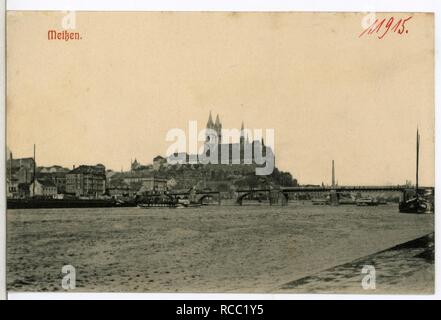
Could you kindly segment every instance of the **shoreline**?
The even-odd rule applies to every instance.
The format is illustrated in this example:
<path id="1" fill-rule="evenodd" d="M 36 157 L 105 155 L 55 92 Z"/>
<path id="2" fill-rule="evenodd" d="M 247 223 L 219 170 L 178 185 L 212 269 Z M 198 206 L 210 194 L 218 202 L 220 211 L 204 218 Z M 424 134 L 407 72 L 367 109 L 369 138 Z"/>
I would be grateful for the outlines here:
<path id="1" fill-rule="evenodd" d="M 277 292 L 282 293 L 310 293 L 319 294 L 334 293 L 381 294 L 396 293 L 397 287 L 404 291 L 399 294 L 414 293 L 418 289 L 418 294 L 434 294 L 434 232 L 426 235 L 394 246 L 346 263 L 332 267 L 287 283 L 279 287 Z M 363 273 L 364 266 L 375 267 L 375 279 L 376 285 L 374 289 L 363 289 L 362 284 L 362 280 L 367 272 Z"/>

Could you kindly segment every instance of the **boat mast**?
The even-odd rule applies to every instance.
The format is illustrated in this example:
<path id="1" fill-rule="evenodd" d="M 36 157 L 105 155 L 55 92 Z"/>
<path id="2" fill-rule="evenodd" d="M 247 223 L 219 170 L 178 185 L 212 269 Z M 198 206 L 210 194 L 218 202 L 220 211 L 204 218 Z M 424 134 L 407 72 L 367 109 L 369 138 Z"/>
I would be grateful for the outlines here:
<path id="1" fill-rule="evenodd" d="M 416 150 L 416 196 L 418 196 L 418 189 L 419 171 L 419 144 L 420 138 L 418 130 L 418 127 L 417 129 L 417 133 Z"/>
<path id="2" fill-rule="evenodd" d="M 32 196 L 35 197 L 35 189 L 36 179 L 35 181 L 36 173 L 36 160 L 35 162 L 36 147 L 34 143 L 33 154 L 34 165 L 33 168 L 33 188 L 32 192 L 33 190 Z"/>

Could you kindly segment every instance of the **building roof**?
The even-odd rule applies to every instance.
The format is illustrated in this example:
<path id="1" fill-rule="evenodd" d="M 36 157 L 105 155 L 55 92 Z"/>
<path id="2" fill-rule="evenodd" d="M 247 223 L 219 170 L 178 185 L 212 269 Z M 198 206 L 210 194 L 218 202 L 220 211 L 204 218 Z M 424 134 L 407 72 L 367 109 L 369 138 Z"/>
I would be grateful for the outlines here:
<path id="1" fill-rule="evenodd" d="M 157 156 L 153 159 L 153 161 L 166 160 L 165 158 L 159 155 Z"/>
<path id="2" fill-rule="evenodd" d="M 44 167 L 46 166 L 41 166 L 37 167 L 37 172 L 50 172 L 48 171 L 57 172 L 66 172 L 71 171 L 67 168 L 65 168 L 59 165 L 51 165 L 53 166 Z"/>
<path id="3" fill-rule="evenodd" d="M 105 176 L 105 170 L 103 165 L 92 166 L 88 165 L 80 165 L 80 166 L 70 171 L 68 174 L 90 174 L 101 175 Z"/>

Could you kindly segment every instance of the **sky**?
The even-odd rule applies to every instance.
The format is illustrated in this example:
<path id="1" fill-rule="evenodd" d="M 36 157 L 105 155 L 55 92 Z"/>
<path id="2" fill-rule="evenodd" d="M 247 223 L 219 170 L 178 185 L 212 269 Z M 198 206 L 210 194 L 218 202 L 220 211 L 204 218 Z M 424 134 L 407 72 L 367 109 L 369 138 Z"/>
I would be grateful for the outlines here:
<path id="1" fill-rule="evenodd" d="M 404 13 L 376 14 L 380 18 L 411 18 L 406 24 L 407 33 L 400 34 L 390 31 L 380 40 L 375 34 L 361 36 L 363 13 L 217 13 L 125 12 L 76 12 L 74 32 L 80 32 L 81 40 L 67 41 L 48 40 L 48 30 L 62 30 L 63 12 L 7 12 L 7 145 L 15 158 L 32 156 L 34 142 L 37 147 L 37 164 L 46 166 L 55 164 L 70 167 L 74 165 L 103 163 L 108 169 L 128 170 L 132 158 L 148 165 L 156 155 L 164 155 L 171 142 L 165 141 L 168 130 L 178 128 L 188 131 L 188 121 L 197 121 L 199 129 L 204 129 L 210 110 L 215 118 L 218 113 L 224 128 L 239 128 L 242 120 L 249 129 L 274 129 L 276 162 L 277 168 L 290 172 L 302 184 L 331 183 L 331 162 L 335 159 L 336 177 L 340 185 L 368 185 L 403 184 L 407 180 L 415 181 L 415 138 L 417 125 L 421 134 L 420 185 L 434 185 L 434 50 L 433 15 Z"/>

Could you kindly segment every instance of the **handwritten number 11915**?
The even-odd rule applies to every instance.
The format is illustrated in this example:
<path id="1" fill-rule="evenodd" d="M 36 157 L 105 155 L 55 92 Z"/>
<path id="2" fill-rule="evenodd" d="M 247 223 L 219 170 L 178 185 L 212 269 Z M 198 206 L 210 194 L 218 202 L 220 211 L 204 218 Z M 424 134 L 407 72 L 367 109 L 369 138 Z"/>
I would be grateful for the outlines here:
<path id="1" fill-rule="evenodd" d="M 358 36 L 361 37 L 364 35 L 368 35 L 377 34 L 378 39 L 382 39 L 390 32 L 401 34 L 408 33 L 408 29 L 406 29 L 405 23 L 409 21 L 413 17 L 411 16 L 404 19 L 402 18 L 398 20 L 397 18 L 391 17 L 389 19 L 385 18 L 381 20 L 377 19 Z"/>

